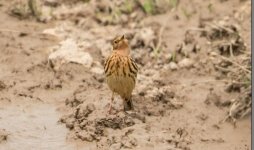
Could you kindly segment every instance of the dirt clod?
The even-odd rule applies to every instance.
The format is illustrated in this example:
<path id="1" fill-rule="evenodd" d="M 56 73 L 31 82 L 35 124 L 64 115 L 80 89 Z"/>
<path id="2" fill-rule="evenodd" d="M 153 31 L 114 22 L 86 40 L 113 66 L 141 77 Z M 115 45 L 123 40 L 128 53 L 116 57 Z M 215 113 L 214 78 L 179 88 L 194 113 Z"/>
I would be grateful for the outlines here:
<path id="1" fill-rule="evenodd" d="M 0 91 L 6 88 L 7 87 L 4 82 L 0 81 Z"/>
<path id="2" fill-rule="evenodd" d="M 1 129 L 0 132 L 0 144 L 5 141 L 7 141 L 9 133 L 5 130 L 3 129 Z"/>

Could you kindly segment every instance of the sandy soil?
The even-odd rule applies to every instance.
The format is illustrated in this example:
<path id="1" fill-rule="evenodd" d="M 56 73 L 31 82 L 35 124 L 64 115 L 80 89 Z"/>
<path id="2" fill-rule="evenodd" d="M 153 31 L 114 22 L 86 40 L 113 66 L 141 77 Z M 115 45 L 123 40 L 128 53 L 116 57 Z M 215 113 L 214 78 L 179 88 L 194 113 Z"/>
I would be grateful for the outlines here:
<path id="1" fill-rule="evenodd" d="M 241 99 L 244 95 L 245 86 L 232 84 L 233 79 L 243 79 L 248 72 L 245 68 L 245 59 L 250 60 L 250 0 L 232 0 L 208 1 L 194 0 L 190 3 L 189 1 L 181 1 L 175 6 L 166 7 L 163 3 L 159 5 L 152 14 L 146 13 L 139 6 L 135 6 L 131 12 L 126 12 L 119 16 L 108 12 L 117 11 L 112 8 L 119 8 L 128 4 L 119 4 L 110 1 L 98 2 L 87 2 L 50 1 L 38 5 L 43 8 L 41 17 L 27 12 L 14 14 L 13 10 L 18 8 L 20 1 L 9 3 L 0 1 L 0 43 L 1 47 L 0 66 L 0 149 L 6 150 L 29 149 L 61 149 L 65 150 L 80 149 L 124 149 L 211 150 L 215 149 L 240 150 L 251 150 L 251 119 L 248 114 L 237 120 L 235 128 L 231 122 L 219 123 L 225 118 L 232 107 L 231 99 Z M 126 113 L 122 112 L 112 115 L 107 114 L 111 93 L 105 82 L 103 71 L 103 64 L 111 49 L 110 40 L 118 34 L 126 34 L 129 39 L 132 50 L 131 54 L 140 67 L 136 87 L 133 93 L 134 110 Z M 222 60 L 231 59 L 228 48 L 222 48 L 220 41 L 232 40 L 231 33 L 239 35 L 240 39 L 233 40 L 234 62 L 239 62 L 240 67 Z M 224 29 L 225 26 L 237 27 L 237 30 L 221 32 L 221 35 L 213 34 L 214 30 L 208 26 L 213 23 Z M 114 107 L 117 111 L 122 106 L 120 97 L 116 97 Z M 52 15 L 47 15 L 48 9 L 52 9 Z M 247 96 L 246 101 L 252 96 Z M 237 110 L 237 114 L 242 112 Z"/>

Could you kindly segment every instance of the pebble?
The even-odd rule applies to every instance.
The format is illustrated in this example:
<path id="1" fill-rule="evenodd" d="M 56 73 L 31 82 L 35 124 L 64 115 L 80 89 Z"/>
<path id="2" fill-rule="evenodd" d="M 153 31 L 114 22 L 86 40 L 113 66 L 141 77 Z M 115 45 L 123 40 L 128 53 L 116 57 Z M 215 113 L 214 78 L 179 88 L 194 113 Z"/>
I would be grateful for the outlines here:
<path id="1" fill-rule="evenodd" d="M 182 68 L 189 68 L 193 65 L 193 61 L 192 60 L 188 58 L 185 58 L 181 60 L 178 64 L 179 67 Z"/>
<path id="2" fill-rule="evenodd" d="M 174 62 L 170 62 L 169 64 L 169 68 L 172 70 L 177 70 L 178 69 L 178 65 Z"/>
<path id="3" fill-rule="evenodd" d="M 104 72 L 105 71 L 101 68 L 97 67 L 93 67 L 91 70 L 91 72 L 95 73 L 96 74 L 102 75 Z"/>
<path id="4" fill-rule="evenodd" d="M 122 145 L 121 143 L 114 143 L 116 144 L 112 144 L 110 147 L 110 150 L 120 150 Z"/>
<path id="5" fill-rule="evenodd" d="M 91 142 L 93 141 L 93 137 L 86 131 L 83 130 L 79 132 L 78 131 L 77 135 L 81 140 Z"/>

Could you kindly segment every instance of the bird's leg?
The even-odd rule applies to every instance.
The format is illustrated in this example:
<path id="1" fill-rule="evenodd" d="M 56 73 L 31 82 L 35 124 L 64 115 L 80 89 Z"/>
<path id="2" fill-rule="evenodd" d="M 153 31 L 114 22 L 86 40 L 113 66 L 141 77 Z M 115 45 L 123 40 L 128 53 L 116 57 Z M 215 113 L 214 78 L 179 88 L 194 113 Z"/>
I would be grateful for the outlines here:
<path id="1" fill-rule="evenodd" d="M 124 99 L 124 111 L 132 110 L 133 108 L 133 106 L 132 99 L 130 98 L 126 99 Z"/>
<path id="2" fill-rule="evenodd" d="M 112 112 L 112 104 L 114 100 L 114 92 L 112 92 L 111 100 L 108 112 L 110 115 Z"/>

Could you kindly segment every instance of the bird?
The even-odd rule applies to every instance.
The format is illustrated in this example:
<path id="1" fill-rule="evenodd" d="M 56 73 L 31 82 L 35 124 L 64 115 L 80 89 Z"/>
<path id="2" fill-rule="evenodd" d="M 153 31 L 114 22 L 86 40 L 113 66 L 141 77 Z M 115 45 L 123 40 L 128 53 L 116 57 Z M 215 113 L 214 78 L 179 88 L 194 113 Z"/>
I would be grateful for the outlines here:
<path id="1" fill-rule="evenodd" d="M 128 41 L 124 35 L 120 35 L 122 36 L 117 36 L 112 40 L 111 44 L 113 48 L 113 49 L 110 55 L 106 60 L 104 66 L 104 71 L 106 78 L 106 82 L 109 88 L 112 92 L 111 101 L 109 111 L 109 113 L 111 113 L 112 107 L 112 102 L 113 104 L 115 94 L 119 94 L 123 101 L 124 107 L 123 105 L 123 110 L 126 111 L 133 110 L 133 105 L 131 97 L 132 95 L 133 89 L 135 88 L 137 75 L 138 71 L 138 67 L 136 63 L 130 56 L 130 47 Z"/>

